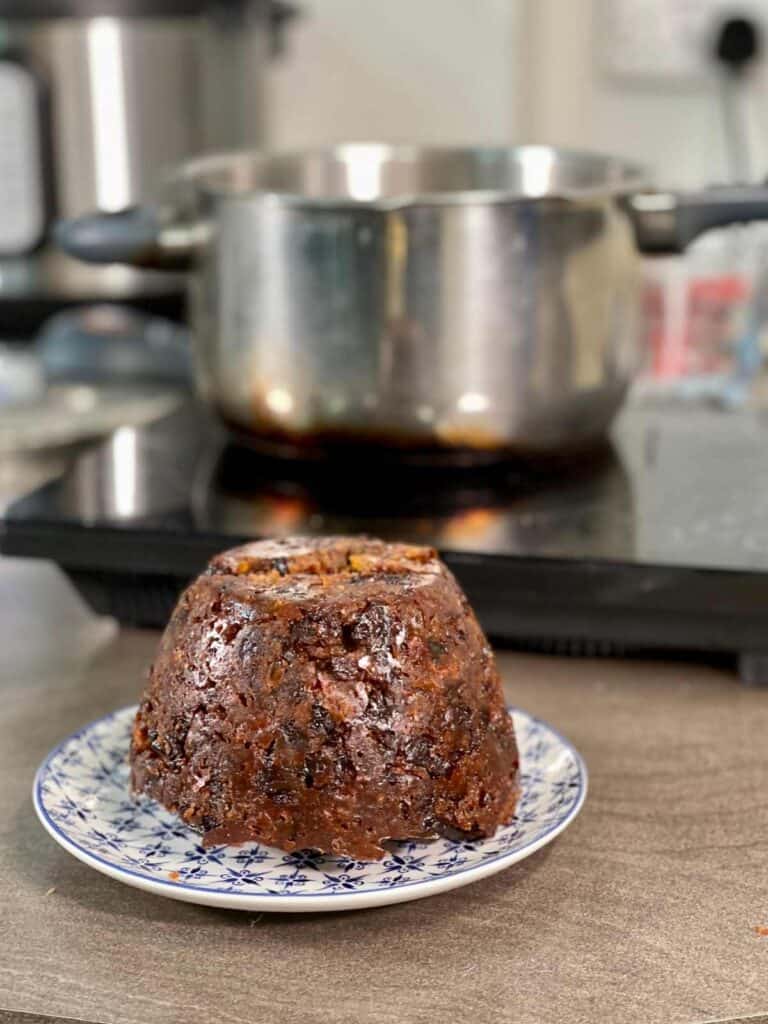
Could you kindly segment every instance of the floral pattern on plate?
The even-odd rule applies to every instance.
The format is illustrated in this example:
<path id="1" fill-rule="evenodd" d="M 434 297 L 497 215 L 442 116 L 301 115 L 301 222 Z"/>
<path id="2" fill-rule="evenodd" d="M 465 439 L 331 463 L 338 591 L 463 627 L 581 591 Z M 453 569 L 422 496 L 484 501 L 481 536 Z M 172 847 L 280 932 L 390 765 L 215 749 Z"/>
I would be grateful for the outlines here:
<path id="1" fill-rule="evenodd" d="M 365 862 L 343 857 L 328 857 L 309 851 L 288 853 L 256 843 L 204 848 L 200 836 L 154 801 L 130 796 L 127 753 L 135 706 L 116 711 L 84 727 L 53 750 L 39 768 L 34 785 L 35 808 L 44 827 L 62 846 L 92 867 L 126 883 L 170 897 L 210 905 L 251 910 L 303 911 L 351 909 L 415 899 L 463 885 L 495 872 L 530 855 L 561 832 L 578 813 L 586 793 L 586 768 L 575 749 L 549 725 L 518 709 L 512 709 L 522 763 L 522 793 L 514 820 L 490 838 L 476 841 L 395 842 L 381 861 Z"/>

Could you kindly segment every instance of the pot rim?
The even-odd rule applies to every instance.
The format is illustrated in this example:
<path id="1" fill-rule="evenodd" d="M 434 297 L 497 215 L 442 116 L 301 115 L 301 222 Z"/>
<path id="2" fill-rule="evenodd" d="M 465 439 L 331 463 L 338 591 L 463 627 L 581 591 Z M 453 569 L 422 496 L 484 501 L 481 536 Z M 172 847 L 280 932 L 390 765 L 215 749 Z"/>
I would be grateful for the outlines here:
<path id="1" fill-rule="evenodd" d="M 189 160 L 172 172 L 167 182 L 171 188 L 190 187 L 202 198 L 217 200 L 247 200 L 312 209 L 394 210 L 417 205 L 481 205 L 545 200 L 592 201 L 644 191 L 650 187 L 648 171 L 644 166 L 622 157 L 600 152 L 534 144 L 507 146 L 426 146 L 372 142 L 350 142 L 330 146 L 275 151 L 235 150 L 211 154 Z M 487 166 L 495 161 L 508 170 L 519 172 L 521 180 L 517 187 L 426 189 L 379 196 L 365 194 L 365 180 L 357 195 L 306 194 L 291 188 L 259 187 L 251 183 L 254 175 L 274 167 L 326 162 L 351 167 L 354 161 L 365 161 L 374 176 L 367 181 L 375 183 L 377 173 L 388 163 L 396 162 L 414 165 L 427 159 L 474 161 Z M 563 169 L 588 171 L 598 180 L 571 185 L 555 180 L 555 171 Z M 238 166 L 242 168 L 240 182 L 236 178 Z M 355 191 L 348 179 L 350 193 Z"/>

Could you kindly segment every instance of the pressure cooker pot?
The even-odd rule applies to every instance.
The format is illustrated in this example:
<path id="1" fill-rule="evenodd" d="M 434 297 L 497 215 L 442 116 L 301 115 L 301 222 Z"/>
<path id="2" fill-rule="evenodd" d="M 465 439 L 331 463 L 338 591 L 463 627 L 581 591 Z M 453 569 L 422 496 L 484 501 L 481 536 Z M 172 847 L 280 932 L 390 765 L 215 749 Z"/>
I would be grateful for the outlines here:
<path id="1" fill-rule="evenodd" d="M 324 456 L 363 445 L 366 451 L 469 463 L 586 446 L 605 435 L 640 364 L 641 253 L 680 251 L 701 232 L 726 223 L 768 217 L 768 188 L 713 189 L 680 195 L 652 190 L 642 169 L 619 158 L 539 146 L 437 149 L 358 144 L 293 154 L 234 153 L 192 161 L 173 175 L 161 204 L 62 222 L 57 238 L 66 251 L 88 261 L 188 269 L 196 369 L 200 392 L 228 424 L 264 448 L 288 454 Z"/>

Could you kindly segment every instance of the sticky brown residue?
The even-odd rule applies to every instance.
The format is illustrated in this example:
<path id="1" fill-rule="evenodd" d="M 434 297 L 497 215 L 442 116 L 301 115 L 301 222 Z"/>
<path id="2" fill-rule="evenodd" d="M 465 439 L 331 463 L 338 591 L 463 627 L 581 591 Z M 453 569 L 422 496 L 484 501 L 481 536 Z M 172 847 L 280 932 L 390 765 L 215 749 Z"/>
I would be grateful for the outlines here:
<path id="1" fill-rule="evenodd" d="M 757 936 L 764 937 L 768 937 L 768 926 L 754 925 L 752 930 Z"/>
<path id="2" fill-rule="evenodd" d="M 168 877 L 171 881 L 176 882 L 180 880 L 180 875 L 178 871 L 175 870 L 168 872 Z"/>

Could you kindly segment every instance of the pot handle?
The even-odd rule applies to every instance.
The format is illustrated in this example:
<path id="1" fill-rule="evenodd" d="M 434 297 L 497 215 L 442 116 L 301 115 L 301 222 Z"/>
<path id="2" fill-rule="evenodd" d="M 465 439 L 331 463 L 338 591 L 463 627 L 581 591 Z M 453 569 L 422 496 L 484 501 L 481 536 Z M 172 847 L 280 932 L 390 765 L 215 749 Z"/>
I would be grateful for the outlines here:
<path id="1" fill-rule="evenodd" d="M 716 187 L 690 192 L 649 192 L 635 194 L 627 199 L 627 209 L 633 225 L 638 247 L 645 255 L 681 253 L 697 237 L 710 229 L 731 224 L 759 220 L 768 220 L 768 187 Z"/>
<path id="2" fill-rule="evenodd" d="M 201 224 L 175 224 L 157 208 L 137 206 L 113 213 L 94 213 L 58 222 L 53 229 L 54 242 L 66 253 L 88 263 L 122 263 L 144 268 L 174 271 L 189 269 L 193 262 L 197 250 L 205 238 Z"/>

